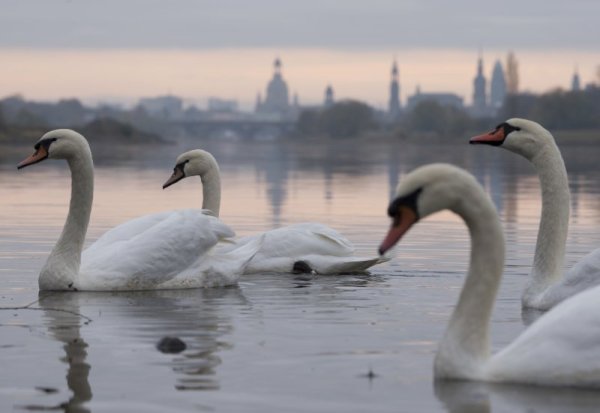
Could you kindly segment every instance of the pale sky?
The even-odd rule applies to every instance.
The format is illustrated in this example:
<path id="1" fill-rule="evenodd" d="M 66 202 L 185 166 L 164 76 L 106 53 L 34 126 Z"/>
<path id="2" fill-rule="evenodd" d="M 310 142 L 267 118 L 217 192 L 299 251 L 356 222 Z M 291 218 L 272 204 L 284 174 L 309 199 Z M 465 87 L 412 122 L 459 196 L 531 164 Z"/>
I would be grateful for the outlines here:
<path id="1" fill-rule="evenodd" d="M 2 0 L 0 18 L 0 96 L 21 92 L 29 99 L 51 100 L 61 97 L 79 97 L 86 101 L 132 101 L 138 97 L 172 93 L 202 104 L 208 96 L 236 99 L 246 108 L 252 105 L 258 92 L 263 93 L 272 72 L 272 60 L 279 55 L 284 63 L 284 76 L 292 93 L 298 92 L 301 103 L 319 103 L 328 82 L 333 85 L 337 98 L 354 97 L 379 107 L 385 106 L 388 98 L 389 70 L 394 56 L 399 62 L 403 102 L 418 84 L 423 91 L 448 91 L 457 93 L 470 102 L 478 50 L 482 49 L 488 81 L 495 58 L 504 61 L 509 50 L 514 50 L 519 61 L 522 89 L 540 92 L 556 87 L 567 87 L 576 66 L 584 84 L 594 80 L 596 67 L 600 62 L 600 2 L 595 0 L 555 1 L 528 0 L 488 1 L 378 0 L 306 0 L 299 2 L 277 0 L 70 0 Z"/>

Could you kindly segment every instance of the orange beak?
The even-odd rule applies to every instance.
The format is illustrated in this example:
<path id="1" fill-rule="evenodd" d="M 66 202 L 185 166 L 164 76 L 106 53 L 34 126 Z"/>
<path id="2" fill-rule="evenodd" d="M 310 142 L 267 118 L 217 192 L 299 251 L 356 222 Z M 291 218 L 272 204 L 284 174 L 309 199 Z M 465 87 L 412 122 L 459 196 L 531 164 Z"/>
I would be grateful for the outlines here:
<path id="1" fill-rule="evenodd" d="M 417 215 L 412 209 L 405 206 L 402 206 L 398 212 L 398 217 L 395 218 L 384 240 L 379 247 L 380 256 L 384 254 L 396 244 L 418 219 Z"/>
<path id="2" fill-rule="evenodd" d="M 177 167 L 174 171 L 170 178 L 163 184 L 163 189 L 164 189 L 174 184 L 184 178 L 185 176 L 183 171 L 182 168 Z"/>
<path id="3" fill-rule="evenodd" d="M 500 127 L 498 129 L 488 133 L 476 136 L 471 138 L 469 142 L 471 144 L 487 144 L 497 146 L 501 145 L 504 141 L 505 137 L 504 128 Z"/>
<path id="4" fill-rule="evenodd" d="M 48 154 L 47 149 L 43 146 L 39 146 L 39 147 L 32 155 L 20 162 L 17 166 L 18 169 L 21 169 L 25 167 L 42 161 L 48 158 Z"/>

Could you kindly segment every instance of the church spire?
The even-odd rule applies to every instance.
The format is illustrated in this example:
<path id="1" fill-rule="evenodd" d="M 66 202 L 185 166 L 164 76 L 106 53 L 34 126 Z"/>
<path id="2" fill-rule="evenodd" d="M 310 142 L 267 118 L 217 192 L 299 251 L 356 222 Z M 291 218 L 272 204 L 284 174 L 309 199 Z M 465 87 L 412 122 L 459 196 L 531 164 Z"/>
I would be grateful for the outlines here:
<path id="1" fill-rule="evenodd" d="M 400 112 L 400 93 L 399 76 L 399 72 L 397 62 L 395 58 L 392 65 L 391 74 L 390 93 L 390 97 L 388 109 L 388 114 L 391 120 L 395 119 L 399 116 Z"/>
<path id="2" fill-rule="evenodd" d="M 476 76 L 473 81 L 473 104 L 472 102 L 473 114 L 478 117 L 486 116 L 488 111 L 487 107 L 488 107 L 487 101 L 486 86 L 487 81 L 484 75 L 483 61 L 482 54 L 481 50 L 479 50 L 477 65 L 477 72 Z"/>
<path id="3" fill-rule="evenodd" d="M 334 103 L 334 92 L 333 88 L 331 84 L 329 84 L 326 88 L 325 92 L 324 105 L 325 108 L 331 107 Z"/>
<path id="4" fill-rule="evenodd" d="M 281 61 L 279 57 L 277 57 L 274 62 L 274 73 L 277 77 L 277 75 L 281 75 L 281 69 L 282 65 Z"/>
<path id="5" fill-rule="evenodd" d="M 571 86 L 571 90 L 576 92 L 581 90 L 581 87 L 580 78 L 577 66 L 576 66 L 572 77 Z"/>

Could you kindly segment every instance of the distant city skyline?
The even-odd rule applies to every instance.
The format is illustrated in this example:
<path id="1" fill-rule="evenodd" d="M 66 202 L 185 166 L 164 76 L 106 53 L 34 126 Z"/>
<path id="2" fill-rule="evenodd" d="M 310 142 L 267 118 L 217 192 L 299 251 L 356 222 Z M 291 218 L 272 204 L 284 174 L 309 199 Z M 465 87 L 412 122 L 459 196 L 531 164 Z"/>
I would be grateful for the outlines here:
<path id="1" fill-rule="evenodd" d="M 464 98 L 467 105 L 472 102 L 473 86 L 472 81 L 477 69 L 478 51 L 448 50 L 415 50 L 380 52 L 357 52 L 310 49 L 279 51 L 260 49 L 198 51 L 178 50 L 34 50 L 0 49 L 4 64 L 0 66 L 0 97 L 20 93 L 28 99 L 45 100 L 74 97 L 90 104 L 99 102 L 133 104 L 140 98 L 172 94 L 184 98 L 187 103 L 205 107 L 210 97 L 237 100 L 242 110 L 253 110 L 258 92 L 264 95 L 266 85 L 272 75 L 272 61 L 279 56 L 283 65 L 282 74 L 289 87 L 291 96 L 298 94 L 301 105 L 321 104 L 326 86 L 331 85 L 335 91 L 336 100 L 351 98 L 362 100 L 377 108 L 386 109 L 389 103 L 390 68 L 395 58 L 398 65 L 402 105 L 418 86 L 424 92 L 452 92 Z M 556 88 L 570 89 L 573 73 L 577 67 L 582 85 L 595 81 L 595 73 L 600 56 L 595 53 L 569 51 L 543 52 L 514 50 L 519 64 L 520 90 L 539 93 Z M 489 81 L 493 64 L 497 60 L 505 62 L 508 50 L 483 50 L 484 74 Z"/>
<path id="2" fill-rule="evenodd" d="M 265 84 L 271 77 L 271 63 L 277 56 L 283 61 L 283 76 L 289 87 L 290 97 L 298 93 L 300 104 L 321 104 L 327 84 L 335 90 L 336 99 L 355 98 L 381 109 L 389 106 L 389 67 L 395 58 L 398 64 L 401 104 L 420 86 L 422 92 L 456 92 L 470 105 L 478 52 L 482 49 L 488 81 L 495 60 L 505 61 L 507 52 L 513 49 L 519 61 L 520 89 L 539 93 L 558 87 L 569 89 L 574 69 L 578 68 L 582 86 L 594 80 L 596 68 L 600 61 L 600 27 L 597 23 L 600 2 L 585 0 L 546 0 L 483 2 L 472 0 L 439 1 L 355 0 L 306 0 L 302 2 L 227 0 L 218 1 L 178 0 L 105 0 L 101 2 L 62 0 L 4 0 L 0 21 L 0 97 L 20 92 L 28 99 L 43 100 L 76 97 L 89 104 L 99 101 L 133 103 L 139 98 L 170 94 L 182 96 L 187 102 L 206 107 L 209 97 L 238 101 L 240 109 L 251 110 L 255 105 L 257 93 L 265 94 Z"/>

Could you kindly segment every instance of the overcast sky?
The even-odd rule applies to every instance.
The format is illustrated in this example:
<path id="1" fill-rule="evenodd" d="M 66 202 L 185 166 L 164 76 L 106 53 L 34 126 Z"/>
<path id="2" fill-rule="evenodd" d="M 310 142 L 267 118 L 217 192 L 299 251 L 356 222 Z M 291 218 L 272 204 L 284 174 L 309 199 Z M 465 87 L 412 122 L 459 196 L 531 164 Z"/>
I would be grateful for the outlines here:
<path id="1" fill-rule="evenodd" d="M 348 0 L 111 0 L 3 0 L 0 16 L 0 47 L 66 48 L 167 48 L 314 47 L 353 49 L 424 48 L 503 48 L 600 50 L 600 0 L 498 0 L 493 2 L 482 0 L 372 0 L 368 1 Z"/>
<path id="2" fill-rule="evenodd" d="M 0 79 L 0 96 L 17 93 L 36 99 L 54 99 L 60 97 L 78 97 L 89 100 L 100 99 L 133 100 L 140 96 L 174 93 L 195 101 L 211 96 L 237 99 L 247 108 L 253 104 L 257 92 L 263 91 L 272 73 L 272 61 L 277 55 L 283 59 L 285 77 L 292 93 L 298 92 L 303 103 L 320 103 L 326 84 L 332 83 L 337 97 L 352 97 L 385 107 L 389 86 L 389 69 L 394 56 L 398 59 L 403 100 L 419 86 L 425 91 L 452 91 L 470 100 L 478 50 L 483 50 L 486 74 L 489 78 L 494 59 L 504 60 L 509 50 L 514 50 L 520 63 L 522 89 L 542 91 L 555 87 L 568 87 L 574 69 L 578 67 L 584 83 L 594 80 L 596 67 L 600 62 L 600 0 L 513 0 L 492 2 L 481 0 L 369 0 L 69 0 L 0 0 Z"/>

